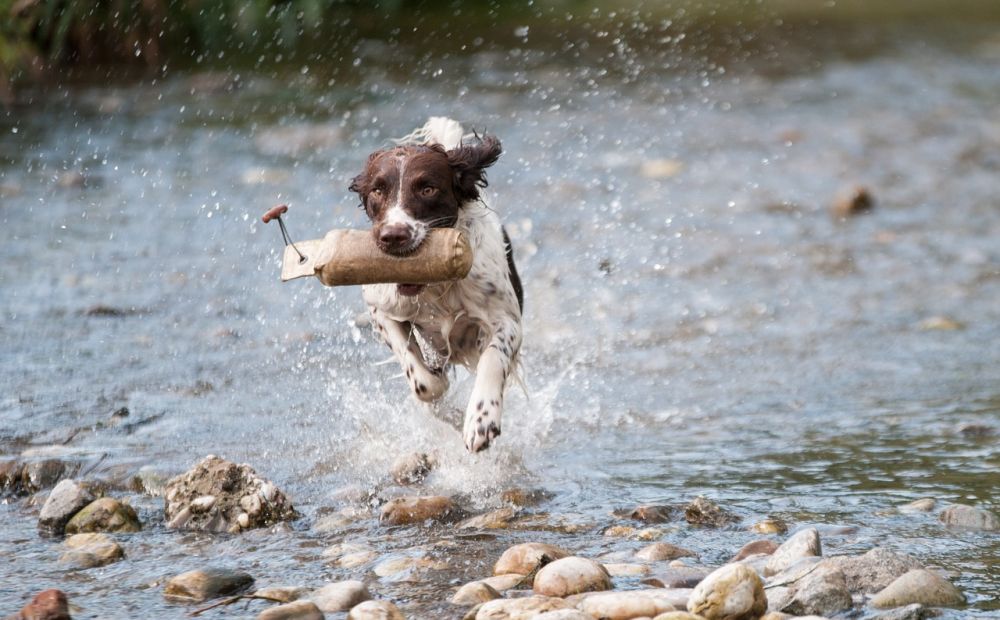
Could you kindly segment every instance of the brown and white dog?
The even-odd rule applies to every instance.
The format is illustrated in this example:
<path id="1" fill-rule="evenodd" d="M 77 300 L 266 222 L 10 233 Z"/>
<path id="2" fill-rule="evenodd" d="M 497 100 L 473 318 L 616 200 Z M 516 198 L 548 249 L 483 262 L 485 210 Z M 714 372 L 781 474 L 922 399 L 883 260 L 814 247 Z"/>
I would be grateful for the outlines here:
<path id="1" fill-rule="evenodd" d="M 524 293 L 513 261 L 510 241 L 497 216 L 479 193 L 487 184 L 485 169 L 496 162 L 501 153 L 501 143 L 490 135 L 464 137 L 460 124 L 450 119 L 432 118 L 427 124 L 400 141 L 398 146 L 371 153 L 362 173 L 353 180 L 349 189 L 359 194 L 362 207 L 372 222 L 372 233 L 379 249 L 392 255 L 406 255 L 419 247 L 432 227 L 451 227 L 463 231 L 473 247 L 474 259 L 470 273 L 461 281 L 422 285 L 404 283 L 363 286 L 363 298 L 369 306 L 373 327 L 397 358 L 415 396 L 423 402 L 437 402 L 448 390 L 448 371 L 452 364 L 461 364 L 476 374 L 474 387 L 464 415 L 463 435 L 466 448 L 474 453 L 485 448 L 501 433 L 501 415 L 506 382 L 516 369 L 522 336 L 521 320 Z"/>

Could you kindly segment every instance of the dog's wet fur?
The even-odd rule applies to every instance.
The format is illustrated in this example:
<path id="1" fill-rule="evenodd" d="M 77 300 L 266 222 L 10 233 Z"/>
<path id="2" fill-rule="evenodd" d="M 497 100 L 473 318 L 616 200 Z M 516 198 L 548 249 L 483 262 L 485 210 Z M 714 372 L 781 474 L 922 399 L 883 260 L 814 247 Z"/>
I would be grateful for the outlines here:
<path id="1" fill-rule="evenodd" d="M 415 396 L 423 402 L 436 402 L 447 392 L 449 366 L 460 363 L 476 373 L 475 385 L 465 413 L 463 434 L 466 447 L 473 453 L 486 448 L 501 432 L 501 411 L 506 383 L 517 366 L 521 339 L 521 318 L 524 301 L 522 286 L 514 264 L 511 243 L 495 212 L 485 203 L 480 191 L 487 186 L 486 169 L 496 163 L 503 149 L 498 139 L 488 134 L 462 143 L 460 125 L 447 119 L 434 119 L 416 133 L 426 141 L 419 144 L 406 144 L 371 153 L 361 174 L 354 178 L 349 188 L 360 195 L 361 205 L 372 222 L 372 232 L 376 245 L 385 253 L 403 256 L 417 250 L 431 228 L 456 228 L 464 232 L 473 247 L 474 261 L 469 275 L 461 281 L 421 285 L 405 283 L 368 285 L 362 288 L 375 329 L 399 361 Z"/>

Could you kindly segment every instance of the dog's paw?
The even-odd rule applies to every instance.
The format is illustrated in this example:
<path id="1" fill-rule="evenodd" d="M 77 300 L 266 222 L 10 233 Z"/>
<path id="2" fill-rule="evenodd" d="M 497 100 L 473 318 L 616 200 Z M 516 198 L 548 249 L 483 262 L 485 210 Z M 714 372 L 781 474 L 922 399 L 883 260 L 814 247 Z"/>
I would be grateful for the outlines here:
<path id="1" fill-rule="evenodd" d="M 500 413 L 498 404 L 494 405 L 495 400 L 484 406 L 483 401 L 479 401 L 479 405 L 474 410 L 470 404 L 470 409 L 466 416 L 463 434 L 466 448 L 471 452 L 475 453 L 488 448 L 493 440 L 501 434 Z"/>
<path id="2" fill-rule="evenodd" d="M 443 371 L 428 370 L 411 363 L 407 367 L 405 374 L 415 396 L 423 402 L 434 402 L 440 399 L 447 392 L 449 385 L 448 377 Z"/>

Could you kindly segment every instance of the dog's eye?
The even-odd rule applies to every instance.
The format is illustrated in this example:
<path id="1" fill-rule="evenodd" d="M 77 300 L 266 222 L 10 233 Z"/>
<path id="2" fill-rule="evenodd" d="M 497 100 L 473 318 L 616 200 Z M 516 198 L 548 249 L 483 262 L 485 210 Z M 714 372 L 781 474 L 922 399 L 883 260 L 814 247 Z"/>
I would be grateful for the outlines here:
<path id="1" fill-rule="evenodd" d="M 420 191 L 420 195 L 424 197 L 429 197 L 433 196 L 438 192 L 437 188 L 430 186 L 424 186 Z"/>
<path id="2" fill-rule="evenodd" d="M 376 197 L 382 197 L 383 193 L 383 189 L 381 187 L 377 187 L 371 190 L 371 194 Z"/>

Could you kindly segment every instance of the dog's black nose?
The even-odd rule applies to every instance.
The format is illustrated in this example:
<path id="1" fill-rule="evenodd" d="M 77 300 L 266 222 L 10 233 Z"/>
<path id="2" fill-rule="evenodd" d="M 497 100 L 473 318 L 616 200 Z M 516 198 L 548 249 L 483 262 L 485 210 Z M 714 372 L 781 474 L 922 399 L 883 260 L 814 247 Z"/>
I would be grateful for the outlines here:
<path id="1" fill-rule="evenodd" d="M 383 247 L 392 250 L 403 249 L 411 242 L 412 236 L 409 227 L 404 224 L 390 224 L 382 227 L 379 233 L 379 240 Z"/>

